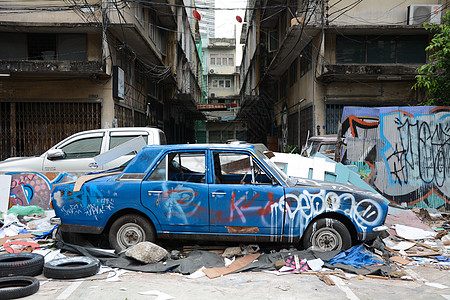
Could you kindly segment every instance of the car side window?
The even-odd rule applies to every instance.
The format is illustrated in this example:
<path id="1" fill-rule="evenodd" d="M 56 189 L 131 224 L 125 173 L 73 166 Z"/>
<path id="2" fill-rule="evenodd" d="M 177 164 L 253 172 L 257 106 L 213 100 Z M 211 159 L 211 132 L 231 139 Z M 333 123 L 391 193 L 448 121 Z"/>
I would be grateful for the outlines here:
<path id="1" fill-rule="evenodd" d="M 166 180 L 167 160 L 165 156 L 164 159 L 159 162 L 158 166 L 154 169 L 152 173 L 147 180 L 150 181 L 162 181 Z"/>
<path id="2" fill-rule="evenodd" d="M 272 180 L 267 174 L 249 154 L 239 153 L 224 152 L 222 153 L 213 153 L 214 165 L 215 182 L 223 184 L 272 184 Z"/>
<path id="3" fill-rule="evenodd" d="M 65 154 L 64 159 L 84 158 L 88 158 L 96 156 L 100 154 L 101 150 L 102 143 L 103 137 L 92 137 L 90 138 L 80 139 L 61 147 Z"/>
<path id="4" fill-rule="evenodd" d="M 215 182 L 223 184 L 235 184 L 242 183 L 240 184 L 250 183 L 252 178 L 251 175 L 251 158 L 248 154 L 242 153 L 222 152 L 224 153 L 217 153 L 213 154 L 214 160 L 214 166 Z"/>
<path id="5" fill-rule="evenodd" d="M 205 162 L 205 152 L 173 152 L 166 155 L 164 159 L 162 160 L 149 177 L 148 180 L 162 180 L 177 181 L 183 181 L 201 183 L 205 183 L 205 169 L 206 171 Z"/>
<path id="6" fill-rule="evenodd" d="M 140 136 L 142 136 L 146 142 L 147 144 L 148 140 L 148 136 L 146 135 L 129 135 L 125 136 L 111 136 L 110 138 L 110 142 L 109 149 L 112 149 L 122 144 Z"/>
<path id="7" fill-rule="evenodd" d="M 140 136 L 145 139 L 146 145 L 148 142 L 148 135 L 128 135 L 126 136 L 111 136 L 110 139 L 109 148 L 110 150 L 122 144 Z M 128 155 L 135 155 L 138 153 L 135 151 L 133 151 L 127 154 Z"/>

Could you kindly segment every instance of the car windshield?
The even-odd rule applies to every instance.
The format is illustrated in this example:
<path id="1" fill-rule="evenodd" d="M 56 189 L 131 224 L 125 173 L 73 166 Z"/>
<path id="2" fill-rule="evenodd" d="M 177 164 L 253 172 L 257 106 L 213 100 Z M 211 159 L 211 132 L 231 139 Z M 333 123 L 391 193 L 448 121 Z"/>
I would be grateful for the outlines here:
<path id="1" fill-rule="evenodd" d="M 277 176 L 279 178 L 288 186 L 294 186 L 296 183 L 296 179 L 292 178 L 288 176 L 279 168 L 262 152 L 259 149 L 255 148 L 255 152 L 258 156 L 260 158 L 264 161 Z"/>

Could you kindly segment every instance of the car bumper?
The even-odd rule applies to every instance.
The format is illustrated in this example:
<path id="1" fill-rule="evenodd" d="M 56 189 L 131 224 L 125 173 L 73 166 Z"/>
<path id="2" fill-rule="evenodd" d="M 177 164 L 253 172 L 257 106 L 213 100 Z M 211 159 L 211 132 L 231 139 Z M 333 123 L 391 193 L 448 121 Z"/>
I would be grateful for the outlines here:
<path id="1" fill-rule="evenodd" d="M 62 224 L 58 227 L 64 232 L 76 233 L 80 233 L 99 234 L 103 232 L 104 227 L 92 226 L 85 225 L 67 224 Z"/>

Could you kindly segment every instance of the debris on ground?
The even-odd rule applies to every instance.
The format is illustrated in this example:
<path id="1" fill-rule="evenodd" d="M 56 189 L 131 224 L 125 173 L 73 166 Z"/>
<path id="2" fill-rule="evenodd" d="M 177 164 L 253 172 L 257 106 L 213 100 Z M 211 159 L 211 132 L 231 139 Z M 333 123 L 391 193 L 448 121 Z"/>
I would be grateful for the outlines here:
<path id="1" fill-rule="evenodd" d="M 426 266 L 440 270 L 450 270 L 450 214 L 422 208 L 408 209 L 399 209 L 388 215 L 385 224 L 390 228 L 384 238 L 378 238 L 370 244 L 360 244 L 342 252 L 317 252 L 313 249 L 299 250 L 292 246 L 281 249 L 260 248 L 257 244 L 230 246 L 221 246 L 213 245 L 203 246 L 195 245 L 165 248 L 150 242 L 142 242 L 118 254 L 108 250 L 66 243 L 57 232 L 57 226 L 52 225 L 50 220 L 54 215 L 53 211 L 38 211 L 33 208 L 27 210 L 13 207 L 3 217 L 3 225 L 0 229 L 0 254 L 31 252 L 43 256 L 47 267 L 52 260 L 58 269 L 57 259 L 63 261 L 69 257 L 85 257 L 98 259 L 102 266 L 97 274 L 108 272 L 110 280 L 119 281 L 118 274 L 131 271 L 161 273 L 168 272 L 185 275 L 189 280 L 206 276 L 211 279 L 237 272 L 266 272 L 277 276 L 293 274 L 306 275 L 314 275 L 326 285 L 342 284 L 353 278 L 358 279 L 421 281 L 425 284 L 438 288 L 448 288 L 444 285 L 420 279 L 414 275 L 413 268 L 417 266 Z M 86 277 L 98 271 L 89 271 Z M 278 287 L 282 290 L 286 290 L 290 287 Z M 337 284 L 332 280 L 342 280 Z"/>

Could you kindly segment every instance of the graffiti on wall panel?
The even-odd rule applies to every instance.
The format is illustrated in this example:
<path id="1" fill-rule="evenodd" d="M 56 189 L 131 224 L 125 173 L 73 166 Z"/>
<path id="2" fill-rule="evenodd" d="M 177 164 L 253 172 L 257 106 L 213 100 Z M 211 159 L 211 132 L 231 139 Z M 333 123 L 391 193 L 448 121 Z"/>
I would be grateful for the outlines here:
<path id="1" fill-rule="evenodd" d="M 12 176 L 10 190 L 10 202 L 14 205 L 19 205 L 23 206 L 32 205 L 38 206 L 44 209 L 50 209 L 50 195 L 53 185 L 59 183 L 71 181 L 77 178 L 73 176 L 65 173 L 6 173 Z"/>
<path id="2" fill-rule="evenodd" d="M 342 151 L 341 161 L 346 164 L 354 164 L 358 166 L 359 173 L 365 175 L 365 180 L 378 191 L 389 200 L 399 204 L 405 203 L 409 206 L 430 207 L 450 211 L 450 107 L 406 107 L 362 108 L 350 107 L 344 109 L 342 121 L 342 134 L 345 146 Z M 367 142 L 367 137 L 374 138 L 374 128 L 377 135 L 375 141 Z M 372 119 L 371 125 L 367 123 L 366 119 Z M 374 116 L 378 116 L 378 120 L 374 120 Z"/>

